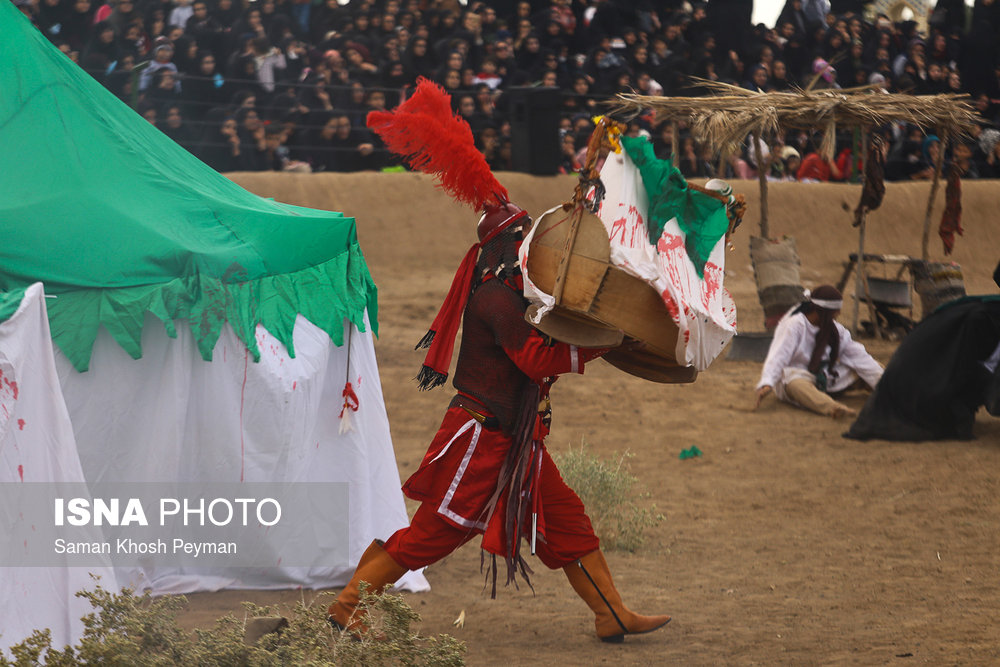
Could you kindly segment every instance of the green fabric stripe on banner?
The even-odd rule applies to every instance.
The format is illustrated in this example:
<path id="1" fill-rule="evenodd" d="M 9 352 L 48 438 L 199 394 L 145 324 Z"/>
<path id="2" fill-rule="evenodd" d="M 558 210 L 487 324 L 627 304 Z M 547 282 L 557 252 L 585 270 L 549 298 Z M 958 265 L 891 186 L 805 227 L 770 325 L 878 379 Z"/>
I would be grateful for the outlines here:
<path id="1" fill-rule="evenodd" d="M 176 336 L 175 320 L 188 322 L 203 358 L 208 359 L 226 321 L 259 360 L 254 328 L 261 323 L 293 353 L 292 336 L 296 314 L 304 315 L 342 345 L 344 320 L 363 328 L 366 308 L 373 330 L 377 331 L 377 293 L 358 244 L 354 219 L 343 214 L 288 205 L 252 195 L 194 157 L 129 108 L 55 48 L 10 2 L 0 2 L 0 160 L 7 166 L 0 181 L 0 213 L 4 234 L 0 250 L 0 292 L 17 290 L 41 281 L 47 294 L 59 297 L 48 302 L 52 338 L 80 371 L 88 368 L 94 339 L 102 325 L 130 356 L 139 358 L 146 311 L 160 318 L 169 336 Z"/>
<path id="2" fill-rule="evenodd" d="M 621 142 L 629 157 L 638 168 L 649 200 L 647 227 L 650 243 L 655 245 L 662 234 L 665 225 L 671 218 L 676 218 L 679 226 L 686 236 L 685 249 L 699 276 L 703 278 L 704 267 L 713 249 L 726 232 L 729 224 L 725 206 L 719 200 L 698 191 L 689 189 L 685 178 L 670 162 L 656 158 L 651 143 L 643 137 L 623 137 Z"/>

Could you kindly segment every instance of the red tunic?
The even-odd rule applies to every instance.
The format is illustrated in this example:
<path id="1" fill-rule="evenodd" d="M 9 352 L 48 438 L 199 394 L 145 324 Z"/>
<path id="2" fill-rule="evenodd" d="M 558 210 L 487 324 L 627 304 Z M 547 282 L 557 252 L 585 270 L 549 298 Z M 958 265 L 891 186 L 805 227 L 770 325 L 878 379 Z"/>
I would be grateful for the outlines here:
<path id="1" fill-rule="evenodd" d="M 419 468 L 403 485 L 403 491 L 409 498 L 431 504 L 443 519 L 455 527 L 486 534 L 482 548 L 499 555 L 503 555 L 502 505 L 497 508 L 489 527 L 483 515 L 486 505 L 496 489 L 498 476 L 513 439 L 501 430 L 485 428 L 462 407 L 450 407 Z M 568 372 L 583 373 L 585 360 L 599 355 L 600 351 L 584 350 L 562 343 L 549 344 L 536 332 L 532 332 L 520 350 L 505 350 L 518 367 L 542 388 L 542 395 L 546 396 L 551 382 L 544 379 Z M 541 444 L 548 430 L 539 416 L 536 420 L 536 440 Z M 539 532 L 544 535 L 545 519 L 544 507 L 539 506 Z M 493 415 L 483 407 L 479 412 L 488 416 Z M 539 483 L 544 485 L 548 481 L 544 476 Z"/>

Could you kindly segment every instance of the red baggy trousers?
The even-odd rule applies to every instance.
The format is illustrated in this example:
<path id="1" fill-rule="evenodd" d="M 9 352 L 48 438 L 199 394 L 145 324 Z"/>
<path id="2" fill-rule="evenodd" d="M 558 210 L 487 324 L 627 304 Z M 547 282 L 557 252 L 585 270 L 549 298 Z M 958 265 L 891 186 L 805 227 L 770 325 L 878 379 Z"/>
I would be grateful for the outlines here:
<path id="1" fill-rule="evenodd" d="M 561 568 L 598 549 L 599 543 L 583 505 L 576 493 L 565 483 L 547 451 L 543 449 L 541 472 L 537 491 L 544 516 L 543 529 L 536 540 L 536 555 L 550 569 Z M 437 511 L 436 502 L 425 501 L 420 505 L 409 526 L 394 533 L 384 544 L 384 548 L 397 563 L 411 570 L 415 570 L 433 563 L 446 556 L 483 531 L 456 526 L 443 518 Z"/>

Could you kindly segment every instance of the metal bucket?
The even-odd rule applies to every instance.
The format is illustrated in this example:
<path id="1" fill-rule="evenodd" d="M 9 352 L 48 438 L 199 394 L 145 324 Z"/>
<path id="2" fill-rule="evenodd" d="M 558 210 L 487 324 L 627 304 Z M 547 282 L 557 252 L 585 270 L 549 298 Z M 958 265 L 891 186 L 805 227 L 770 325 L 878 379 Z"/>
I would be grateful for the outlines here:
<path id="1" fill-rule="evenodd" d="M 892 307 L 909 308 L 912 304 L 910 282 L 903 281 L 869 277 L 867 280 L 869 296 L 874 303 L 886 305 Z"/>
<path id="2" fill-rule="evenodd" d="M 736 334 L 731 341 L 726 361 L 752 361 L 760 363 L 765 362 L 773 337 L 773 332 L 745 332 Z"/>

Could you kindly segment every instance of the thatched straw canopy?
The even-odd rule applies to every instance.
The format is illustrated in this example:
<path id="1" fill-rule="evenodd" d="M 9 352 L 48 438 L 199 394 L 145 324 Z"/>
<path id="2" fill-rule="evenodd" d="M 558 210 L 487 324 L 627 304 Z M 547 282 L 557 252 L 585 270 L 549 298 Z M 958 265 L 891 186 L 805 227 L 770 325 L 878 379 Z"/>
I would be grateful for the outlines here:
<path id="1" fill-rule="evenodd" d="M 696 139 L 718 150 L 730 149 L 753 133 L 764 138 L 786 129 L 821 129 L 825 132 L 823 152 L 832 152 L 834 135 L 837 126 L 868 129 L 895 122 L 912 123 L 924 129 L 951 136 L 968 133 L 979 117 L 966 96 L 950 94 L 922 96 L 874 92 L 871 88 L 807 90 L 784 92 L 758 93 L 735 86 L 713 82 L 699 82 L 718 93 L 702 97 L 667 97 L 620 94 L 611 105 L 611 114 L 620 117 L 633 117 L 649 110 L 655 111 L 657 121 L 686 121 Z"/>

